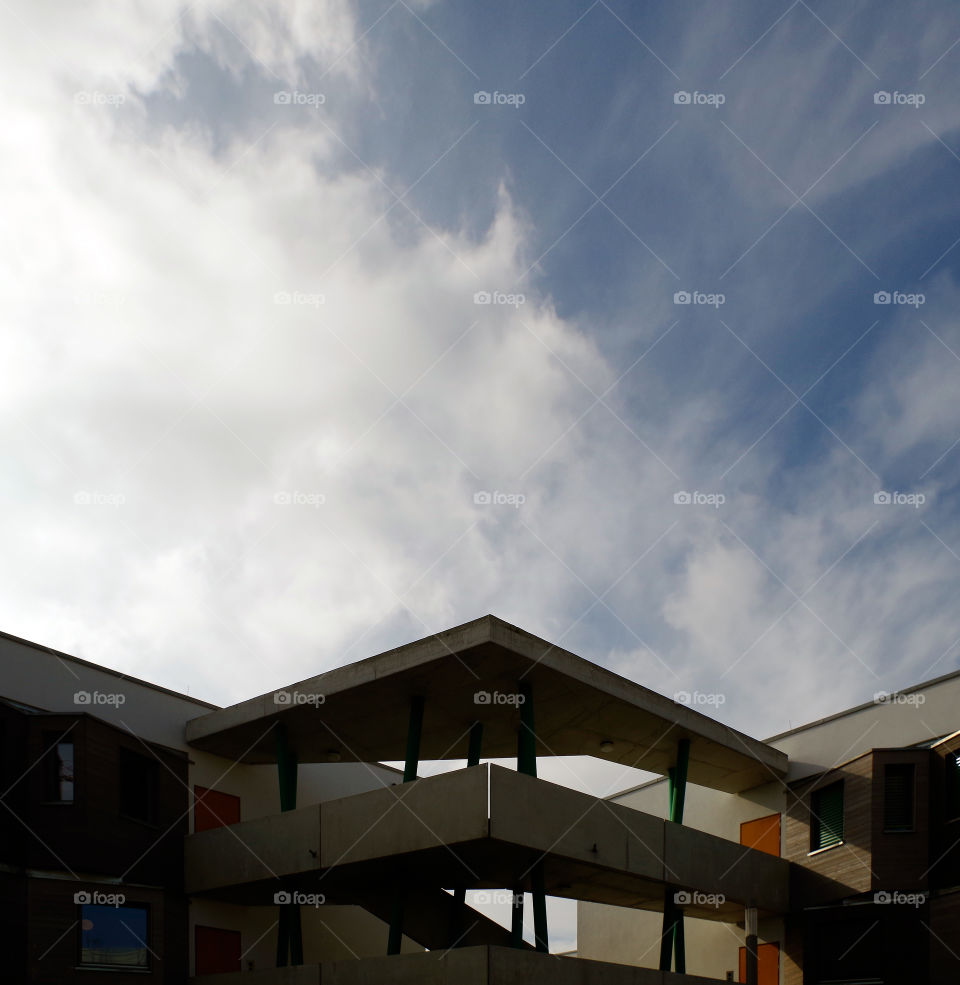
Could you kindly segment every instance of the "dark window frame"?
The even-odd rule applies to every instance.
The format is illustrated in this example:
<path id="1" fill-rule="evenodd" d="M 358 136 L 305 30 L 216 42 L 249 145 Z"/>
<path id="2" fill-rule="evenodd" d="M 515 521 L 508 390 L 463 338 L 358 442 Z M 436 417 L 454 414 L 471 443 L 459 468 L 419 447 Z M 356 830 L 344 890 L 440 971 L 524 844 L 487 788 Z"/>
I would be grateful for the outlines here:
<path id="1" fill-rule="evenodd" d="M 828 850 L 844 844 L 845 822 L 845 792 L 843 779 L 838 779 L 825 786 L 813 791 L 810 796 L 810 854 Z M 839 794 L 839 824 L 834 823 L 833 837 L 825 842 L 825 835 L 823 814 L 827 813 L 828 805 L 823 804 L 826 797 Z M 828 824 L 825 832 L 831 832 Z"/>
<path id="2" fill-rule="evenodd" d="M 914 833 L 916 829 L 916 769 L 914 763 L 884 763 L 883 790 L 883 832 L 896 834 L 905 833 Z M 897 826 L 890 826 L 888 822 L 888 816 L 891 811 L 889 801 L 891 796 L 890 783 L 890 776 L 895 771 L 903 771 L 909 778 L 907 782 L 909 791 L 909 821 Z"/>
<path id="3" fill-rule="evenodd" d="M 71 730 L 64 731 L 53 729 L 43 731 L 41 739 L 43 746 L 43 764 L 41 768 L 41 803 L 45 806 L 73 806 L 77 799 L 77 745 L 72 737 L 67 738 Z M 62 796 L 61 785 L 64 781 L 63 768 L 64 764 L 60 748 L 65 746 L 70 746 L 70 782 L 72 787 L 69 799 Z"/>
<path id="4" fill-rule="evenodd" d="M 141 910 L 145 912 L 145 963 L 135 965 L 116 963 L 108 963 L 83 961 L 83 912 L 85 907 L 92 906 L 113 910 L 113 907 L 90 903 L 81 903 L 76 905 L 78 931 L 77 935 L 76 970 L 140 975 L 151 974 L 155 971 L 150 941 L 152 934 L 152 908 L 150 903 L 137 901 L 126 901 L 115 909 L 120 910 Z"/>
<path id="5" fill-rule="evenodd" d="M 121 818 L 157 828 L 159 821 L 159 764 L 155 758 L 143 754 L 126 746 L 119 746 L 118 750 L 117 769 L 118 813 Z M 146 811 L 142 814 L 136 809 L 130 811 L 131 801 L 135 796 L 125 784 L 128 769 L 138 781 L 143 783 L 146 794 Z"/>

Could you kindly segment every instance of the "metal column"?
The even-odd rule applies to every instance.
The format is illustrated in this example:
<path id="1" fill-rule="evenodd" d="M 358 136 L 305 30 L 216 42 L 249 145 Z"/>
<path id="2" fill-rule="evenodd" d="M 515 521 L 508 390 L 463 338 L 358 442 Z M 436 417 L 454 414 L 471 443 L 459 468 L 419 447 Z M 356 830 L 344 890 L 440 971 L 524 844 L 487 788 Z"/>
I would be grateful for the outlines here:
<path id="1" fill-rule="evenodd" d="M 417 779 L 417 771 L 419 763 L 424 707 L 424 697 L 415 695 L 411 700 L 408 726 L 407 745 L 403 782 L 407 783 Z M 402 941 L 405 894 L 403 885 L 399 883 L 395 885 L 391 919 L 388 940 L 387 955 L 400 954 Z"/>
<path id="2" fill-rule="evenodd" d="M 675 886 L 665 885 L 663 922 L 659 968 L 664 971 L 671 971 L 671 955 L 674 959 L 675 969 L 678 973 L 685 973 L 685 940 L 682 909 L 677 906 L 675 899 Z M 687 738 L 678 741 L 676 766 L 668 770 L 669 812 L 669 820 L 675 823 L 682 823 L 685 801 L 685 795 L 689 760 L 690 742 Z"/>

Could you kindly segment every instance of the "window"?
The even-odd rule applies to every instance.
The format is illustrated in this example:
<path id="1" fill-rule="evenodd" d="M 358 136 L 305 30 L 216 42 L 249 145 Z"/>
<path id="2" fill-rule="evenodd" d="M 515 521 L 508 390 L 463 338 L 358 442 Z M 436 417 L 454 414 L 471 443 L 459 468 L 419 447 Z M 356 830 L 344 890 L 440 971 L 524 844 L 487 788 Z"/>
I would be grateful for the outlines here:
<path id="1" fill-rule="evenodd" d="M 80 933 L 79 964 L 86 967 L 115 968 L 127 970 L 149 970 L 149 912 L 146 906 L 121 906 L 84 904 L 79 906 L 80 914 Z"/>
<path id="2" fill-rule="evenodd" d="M 960 818 L 960 753 L 948 753 L 945 760 L 945 804 L 947 820 L 954 820 Z"/>
<path id="3" fill-rule="evenodd" d="M 908 832 L 914 830 L 914 764 L 886 764 L 884 768 L 884 800 L 883 815 L 885 832 Z"/>
<path id="4" fill-rule="evenodd" d="M 43 762 L 43 801 L 55 803 L 72 803 L 74 799 L 74 745 L 72 741 L 61 741 L 62 733 L 56 732 L 46 732 L 43 738 L 46 751 Z"/>
<path id="5" fill-rule="evenodd" d="M 811 852 L 836 846 L 843 842 L 844 817 L 843 781 L 841 780 L 813 792 L 811 799 Z"/>
<path id="6" fill-rule="evenodd" d="M 156 760 L 142 756 L 122 746 L 119 750 L 119 812 L 126 817 L 152 824 L 156 822 L 157 808 L 157 800 L 158 764 Z"/>

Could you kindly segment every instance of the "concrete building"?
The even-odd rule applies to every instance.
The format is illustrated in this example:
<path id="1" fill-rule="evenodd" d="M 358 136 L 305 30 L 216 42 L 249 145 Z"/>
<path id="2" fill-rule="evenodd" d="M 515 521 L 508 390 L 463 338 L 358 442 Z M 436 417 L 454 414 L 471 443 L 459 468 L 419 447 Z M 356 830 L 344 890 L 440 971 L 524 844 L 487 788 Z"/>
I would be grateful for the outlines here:
<path id="1" fill-rule="evenodd" d="M 957 671 L 895 694 L 877 692 L 873 701 L 767 739 L 765 743 L 789 756 L 788 774 L 732 795 L 701 786 L 689 787 L 683 824 L 785 858 L 791 866 L 790 904 L 786 913 L 762 915 L 759 924 L 759 982 L 763 985 L 814 983 L 948 983 L 960 981 L 960 677 Z M 578 954 L 633 964 L 657 964 L 663 925 L 662 915 L 584 903 L 578 905 Z M 745 946 L 725 925 L 703 919 L 701 910 L 688 909 L 685 930 L 686 968 L 711 979 L 745 981 Z M 668 783 L 659 778 L 613 796 L 608 802 L 663 817 L 669 813 Z"/>
<path id="2" fill-rule="evenodd" d="M 720 980 L 953 982 L 959 978 L 955 864 L 949 815 L 960 802 L 955 784 L 957 679 L 946 677 L 923 688 L 928 734 L 917 736 L 917 700 L 870 705 L 763 743 L 488 615 L 450 630 L 222 709 L 10 637 L 0 637 L 0 846 L 0 920 L 12 982 L 269 982 L 362 985 L 366 983 L 613 985 L 679 985 Z M 590 755 L 666 777 L 604 801 L 537 778 L 539 756 Z M 887 935 L 904 935 L 907 958 L 846 978 L 840 946 L 876 912 Z M 548 955 L 547 895 L 580 901 L 577 956 Z M 508 889 L 514 896 L 512 927 L 504 928 L 465 904 L 466 889 Z M 417 780 L 420 760 L 467 760 L 465 768 Z M 523 906 L 533 907 L 534 940 L 523 940 Z M 516 771 L 479 761 L 516 757 Z M 894 903 L 873 901 L 873 892 L 889 892 Z M 402 775 L 380 764 L 405 761 Z"/>

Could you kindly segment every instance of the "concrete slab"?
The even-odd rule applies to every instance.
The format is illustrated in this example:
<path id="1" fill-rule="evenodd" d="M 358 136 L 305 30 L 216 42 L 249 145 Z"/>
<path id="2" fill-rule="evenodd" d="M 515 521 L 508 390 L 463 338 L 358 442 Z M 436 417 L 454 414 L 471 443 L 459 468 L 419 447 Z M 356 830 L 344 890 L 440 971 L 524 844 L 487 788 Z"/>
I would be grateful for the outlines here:
<path id="1" fill-rule="evenodd" d="M 523 681 L 533 686 L 539 755 L 589 755 L 663 774 L 675 763 L 677 740 L 687 737 L 691 743 L 689 781 L 735 793 L 786 775 L 787 756 L 772 747 L 489 615 L 457 627 L 195 719 L 186 724 L 186 740 L 195 747 L 244 763 L 269 763 L 275 760 L 274 726 L 282 721 L 301 762 L 398 760 L 404 758 L 410 697 L 418 694 L 426 699 L 421 759 L 465 759 L 470 723 L 484 722 L 484 758 L 515 756 L 519 714 L 516 696 Z"/>
<path id="2" fill-rule="evenodd" d="M 496 946 L 479 946 L 446 951 L 417 953 L 332 962 L 316 965 L 239 974 L 200 976 L 190 979 L 190 985 L 335 985 L 719 985 L 718 980 L 611 963 L 551 955 Z"/>
<path id="3" fill-rule="evenodd" d="M 297 810 L 196 833 L 185 838 L 185 874 L 188 893 L 199 894 L 211 889 L 263 883 L 269 880 L 278 888 L 282 888 L 277 880 L 283 877 L 318 870 L 320 866 L 321 835 L 320 831 L 321 809 L 319 804 Z M 265 894 L 261 894 L 263 906 L 269 901 Z"/>
<path id="4" fill-rule="evenodd" d="M 529 883 L 531 867 L 541 860 L 548 895 L 646 909 L 662 910 L 665 883 L 704 894 L 722 894 L 724 900 L 690 900 L 690 915 L 728 922 L 742 921 L 744 904 L 752 900 L 762 912 L 785 912 L 788 898 L 789 862 L 711 835 L 491 764 L 487 764 L 192 836 L 186 839 L 186 891 L 258 906 L 269 903 L 276 889 L 324 894 L 328 903 L 363 903 L 362 897 L 397 884 L 431 891 L 459 886 L 496 889 Z"/>

